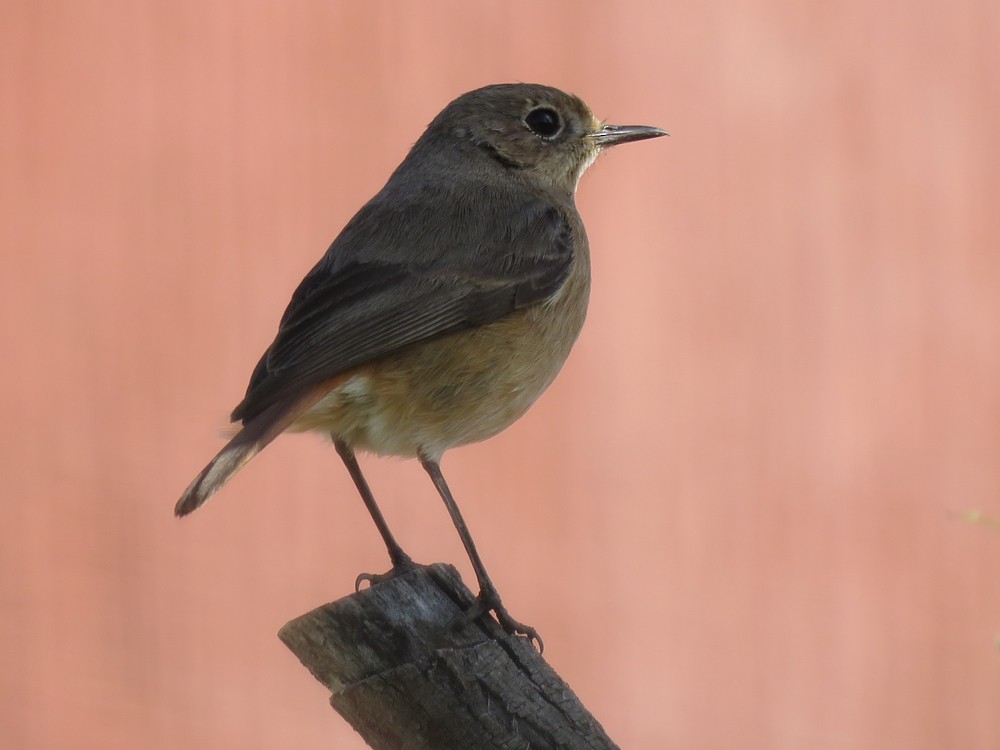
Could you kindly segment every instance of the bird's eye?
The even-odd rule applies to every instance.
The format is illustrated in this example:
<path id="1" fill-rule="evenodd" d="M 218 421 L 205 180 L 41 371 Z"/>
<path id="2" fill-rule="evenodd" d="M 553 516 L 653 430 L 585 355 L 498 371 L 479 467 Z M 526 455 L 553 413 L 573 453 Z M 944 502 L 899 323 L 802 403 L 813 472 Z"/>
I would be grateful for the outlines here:
<path id="1" fill-rule="evenodd" d="M 524 121 L 527 127 L 536 134 L 544 138 L 553 138 L 562 130 L 562 124 L 559 115 L 555 110 L 547 107 L 539 107 L 528 113 Z"/>

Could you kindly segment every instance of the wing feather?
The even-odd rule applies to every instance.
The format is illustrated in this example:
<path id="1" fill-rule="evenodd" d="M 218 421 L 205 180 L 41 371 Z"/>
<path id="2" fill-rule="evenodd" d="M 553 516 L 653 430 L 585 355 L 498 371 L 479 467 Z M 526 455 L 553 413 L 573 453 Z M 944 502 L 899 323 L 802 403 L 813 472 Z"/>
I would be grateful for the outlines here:
<path id="1" fill-rule="evenodd" d="M 247 422 L 277 403 L 297 397 L 314 386 L 360 364 L 376 360 L 415 343 L 497 320 L 517 310 L 550 298 L 566 280 L 573 260 L 571 228 L 559 210 L 533 196 L 504 217 L 484 212 L 486 220 L 469 228 L 445 220 L 436 232 L 419 223 L 419 206 L 410 209 L 420 231 L 404 242 L 395 226 L 389 232 L 384 225 L 392 219 L 379 195 L 357 215 L 295 292 L 280 324 L 278 334 L 254 371 L 245 399 L 234 410 L 232 419 Z M 426 207 L 429 221 L 440 220 L 432 206 Z"/>

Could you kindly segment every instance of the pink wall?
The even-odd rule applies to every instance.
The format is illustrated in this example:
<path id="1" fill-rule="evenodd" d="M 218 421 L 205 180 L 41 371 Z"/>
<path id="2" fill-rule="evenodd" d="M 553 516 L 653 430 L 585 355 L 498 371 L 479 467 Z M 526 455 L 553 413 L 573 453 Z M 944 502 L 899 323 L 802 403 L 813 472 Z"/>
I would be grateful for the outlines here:
<path id="1" fill-rule="evenodd" d="M 1000 733 L 1000 532 L 958 518 L 972 508 L 1000 518 L 1000 4 L 993 2 L 685 3 L 147 2 L 5 2 L 0 10 L 0 394 L 0 741 L 8 748 L 361 748 L 359 740 L 327 707 L 325 694 L 274 637 L 284 621 L 349 591 L 356 573 L 385 566 L 379 542 L 334 451 L 316 437 L 282 437 L 195 517 L 177 522 L 170 512 L 179 492 L 221 444 L 220 431 L 294 286 L 349 217 L 382 183 L 427 121 L 457 93 L 491 82 L 530 79 L 572 89 L 610 120 L 663 125 L 673 138 L 621 148 L 588 172 L 578 197 L 594 250 L 595 283 L 589 324 L 559 381 L 526 418 L 497 439 L 447 455 L 445 469 L 511 611 L 543 632 L 548 656 L 624 748 L 997 750 Z M 445 512 L 417 464 L 369 459 L 362 461 L 398 535 L 418 559 L 455 561 L 471 576 Z"/>

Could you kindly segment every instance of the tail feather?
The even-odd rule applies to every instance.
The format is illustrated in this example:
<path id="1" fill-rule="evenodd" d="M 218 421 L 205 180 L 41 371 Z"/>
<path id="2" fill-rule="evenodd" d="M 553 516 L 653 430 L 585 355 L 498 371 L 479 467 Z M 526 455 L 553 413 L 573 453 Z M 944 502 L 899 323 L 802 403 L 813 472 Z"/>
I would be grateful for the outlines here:
<path id="1" fill-rule="evenodd" d="M 315 394 L 290 406 L 286 403 L 276 404 L 251 420 L 229 441 L 189 485 L 175 506 L 175 515 L 179 517 L 187 515 L 202 505 L 251 459 L 293 423 L 302 412 L 316 401 L 321 394 Z"/>

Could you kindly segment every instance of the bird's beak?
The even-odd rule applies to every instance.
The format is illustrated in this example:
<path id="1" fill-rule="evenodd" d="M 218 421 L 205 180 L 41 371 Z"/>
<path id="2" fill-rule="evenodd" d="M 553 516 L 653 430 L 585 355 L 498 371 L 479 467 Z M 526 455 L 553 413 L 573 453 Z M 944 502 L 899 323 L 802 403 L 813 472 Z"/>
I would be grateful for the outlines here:
<path id="1" fill-rule="evenodd" d="M 667 131 L 655 127 L 645 126 L 636 126 L 604 125 L 601 129 L 590 133 L 585 136 L 596 142 L 601 148 L 624 143 L 670 135 Z"/>

